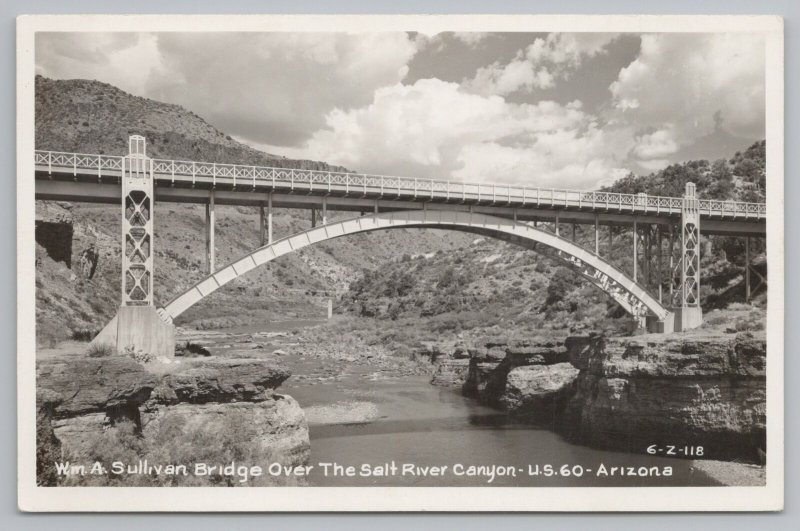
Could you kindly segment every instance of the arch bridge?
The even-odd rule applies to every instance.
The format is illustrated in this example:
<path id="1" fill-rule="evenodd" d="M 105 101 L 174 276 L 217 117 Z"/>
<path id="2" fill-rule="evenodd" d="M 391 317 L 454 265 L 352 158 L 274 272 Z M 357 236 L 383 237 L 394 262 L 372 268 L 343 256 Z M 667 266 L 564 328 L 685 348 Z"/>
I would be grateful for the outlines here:
<path id="1" fill-rule="evenodd" d="M 152 159 L 147 157 L 144 137 L 131 136 L 127 156 L 90 155 L 44 151 L 35 152 L 36 198 L 122 204 L 122 303 L 119 313 L 94 340 L 113 343 L 120 349 L 128 345 L 167 355 L 175 351 L 173 319 L 226 283 L 278 257 L 316 243 L 351 234 L 396 228 L 438 228 L 479 234 L 535 249 L 539 246 L 551 250 L 581 276 L 605 292 L 652 331 L 669 332 L 694 328 L 702 323 L 700 300 L 700 233 L 746 237 L 746 291 L 750 295 L 749 239 L 766 235 L 766 204 L 703 200 L 697 197 L 693 183 L 687 183 L 684 197 L 670 197 L 518 187 L 346 173 Z M 154 205 L 163 201 L 202 203 L 206 208 L 206 260 L 208 276 L 157 310 L 153 298 Z M 218 270 L 215 263 L 215 206 L 219 204 L 259 206 L 261 247 Z M 273 241 L 272 214 L 274 208 L 309 208 L 312 227 L 297 234 Z M 630 232 L 632 272 L 625 272 L 612 265 L 608 258 L 627 251 L 620 245 L 614 246 L 614 236 Z M 361 216 L 328 223 L 328 210 L 356 211 Z M 585 237 L 587 228 L 594 233 L 592 249 L 577 244 L 577 227 Z M 565 227 L 572 227 L 571 239 L 562 232 Z M 601 229 L 608 230 L 601 247 Z"/>

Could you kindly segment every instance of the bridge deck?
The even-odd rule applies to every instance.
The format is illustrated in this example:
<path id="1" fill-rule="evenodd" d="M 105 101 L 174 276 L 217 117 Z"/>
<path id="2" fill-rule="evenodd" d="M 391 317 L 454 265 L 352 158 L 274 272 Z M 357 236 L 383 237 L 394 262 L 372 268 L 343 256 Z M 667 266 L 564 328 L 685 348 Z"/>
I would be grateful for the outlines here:
<path id="1" fill-rule="evenodd" d="M 327 209 L 356 211 L 420 209 L 425 207 L 450 210 L 472 209 L 477 212 L 526 220 L 554 221 L 556 216 L 564 223 L 597 223 L 605 225 L 623 225 L 632 223 L 634 217 L 643 223 L 669 224 L 680 218 L 683 198 L 544 188 L 536 188 L 334 172 L 151 159 L 157 201 L 204 203 L 208 201 L 209 191 L 214 190 L 216 204 L 259 205 L 266 201 L 266 194 L 273 193 L 273 206 L 291 208 L 320 208 L 324 196 Z M 120 199 L 120 180 L 125 157 L 35 151 L 36 197 L 42 199 L 118 203 Z M 765 234 L 766 204 L 700 199 L 701 228 L 705 234 Z"/>

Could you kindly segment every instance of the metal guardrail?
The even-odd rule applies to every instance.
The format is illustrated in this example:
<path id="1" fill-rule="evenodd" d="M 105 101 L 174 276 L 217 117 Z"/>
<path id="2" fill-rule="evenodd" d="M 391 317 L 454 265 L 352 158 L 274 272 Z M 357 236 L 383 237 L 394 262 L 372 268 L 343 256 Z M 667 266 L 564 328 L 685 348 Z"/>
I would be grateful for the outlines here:
<path id="1" fill-rule="evenodd" d="M 457 200 L 556 207 L 598 208 L 657 213 L 669 213 L 680 212 L 684 198 L 594 191 L 582 191 L 552 188 L 534 188 L 497 184 L 490 184 L 366 174 L 187 161 L 149 159 L 153 167 L 153 173 L 168 179 L 210 179 L 212 184 L 219 182 L 234 186 L 261 185 L 284 188 L 338 192 L 406 196 L 424 199 Z M 36 150 L 34 163 L 51 171 L 55 168 L 61 171 L 71 169 L 74 175 L 80 172 L 97 172 L 98 177 L 102 177 L 104 171 L 122 171 L 124 156 L 71 153 Z M 766 204 L 745 202 L 699 199 L 700 215 L 762 219 L 766 217 Z"/>

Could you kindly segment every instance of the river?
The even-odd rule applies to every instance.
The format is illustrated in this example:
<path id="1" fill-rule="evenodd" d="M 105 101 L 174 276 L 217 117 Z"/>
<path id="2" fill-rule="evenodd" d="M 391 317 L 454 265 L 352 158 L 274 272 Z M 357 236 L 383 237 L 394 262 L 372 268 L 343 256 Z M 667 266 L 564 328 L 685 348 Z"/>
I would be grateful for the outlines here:
<path id="1" fill-rule="evenodd" d="M 689 460 L 639 454 L 600 450 L 571 443 L 552 430 L 520 423 L 500 412 L 461 395 L 459 389 L 431 386 L 429 376 L 411 375 L 397 376 L 372 364 L 345 360 L 310 358 L 286 353 L 279 360 L 294 374 L 278 391 L 293 396 L 304 409 L 309 420 L 312 468 L 309 483 L 314 486 L 690 486 L 717 485 L 710 477 L 692 467 Z M 671 466 L 672 476 L 617 475 L 621 470 L 629 472 L 628 467 L 664 470 Z M 356 475 L 335 475 L 329 465 L 327 475 L 320 462 L 356 467 Z M 235 334 L 252 333 L 253 329 L 225 330 L 218 339 L 230 342 L 225 348 L 236 347 Z M 441 476 L 420 475 L 424 467 L 447 467 Z M 393 463 L 399 468 L 395 474 L 382 476 L 373 474 Z M 420 467 L 418 474 L 401 474 L 404 463 Z M 269 326 L 271 332 L 292 330 L 292 325 Z M 483 467 L 480 474 L 468 475 L 470 466 Z M 506 475 L 492 475 L 492 467 L 502 467 Z M 364 465 L 370 469 L 370 475 L 358 474 Z M 268 344 L 264 348 L 280 347 L 280 343 Z M 614 476 L 610 474 L 613 467 L 619 468 Z M 601 464 L 609 474 L 602 473 Z M 294 323 L 302 328 L 306 323 Z"/>

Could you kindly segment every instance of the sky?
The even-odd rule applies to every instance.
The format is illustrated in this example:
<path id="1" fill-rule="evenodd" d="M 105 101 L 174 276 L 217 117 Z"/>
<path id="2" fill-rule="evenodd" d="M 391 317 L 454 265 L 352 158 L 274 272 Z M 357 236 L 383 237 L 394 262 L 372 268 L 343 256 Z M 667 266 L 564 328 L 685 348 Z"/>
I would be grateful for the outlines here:
<path id="1" fill-rule="evenodd" d="M 690 158 L 721 159 L 765 137 L 765 43 L 761 34 L 467 33 L 422 34 L 401 32 L 343 33 L 115 33 L 38 33 L 36 40 L 36 72 L 55 79 L 97 79 L 136 95 L 183 106 L 240 141 L 273 154 L 324 161 L 362 172 L 548 187 L 593 189 L 610 183 L 632 171 L 642 175 Z"/>

